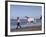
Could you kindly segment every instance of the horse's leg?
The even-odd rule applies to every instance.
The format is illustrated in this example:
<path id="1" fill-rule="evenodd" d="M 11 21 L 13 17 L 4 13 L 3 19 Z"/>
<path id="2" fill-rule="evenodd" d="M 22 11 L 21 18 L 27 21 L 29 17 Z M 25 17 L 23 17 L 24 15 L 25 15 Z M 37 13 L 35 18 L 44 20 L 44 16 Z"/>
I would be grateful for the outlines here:
<path id="1" fill-rule="evenodd" d="M 28 21 L 27 24 L 29 23 Z"/>
<path id="2" fill-rule="evenodd" d="M 27 20 L 27 25 L 29 22 L 27 18 Z"/>
<path id="3" fill-rule="evenodd" d="M 29 23 L 30 25 L 30 20 Z"/>

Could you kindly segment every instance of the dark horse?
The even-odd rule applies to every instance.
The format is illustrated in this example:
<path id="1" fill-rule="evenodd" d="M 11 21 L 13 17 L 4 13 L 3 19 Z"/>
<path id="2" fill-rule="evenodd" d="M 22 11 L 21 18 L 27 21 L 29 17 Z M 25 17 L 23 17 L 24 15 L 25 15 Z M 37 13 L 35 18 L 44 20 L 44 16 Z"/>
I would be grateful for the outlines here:
<path id="1" fill-rule="evenodd" d="M 40 18 L 41 21 L 42 17 L 42 15 Z"/>
<path id="2" fill-rule="evenodd" d="M 40 16 L 40 23 L 42 19 L 42 16 Z"/>

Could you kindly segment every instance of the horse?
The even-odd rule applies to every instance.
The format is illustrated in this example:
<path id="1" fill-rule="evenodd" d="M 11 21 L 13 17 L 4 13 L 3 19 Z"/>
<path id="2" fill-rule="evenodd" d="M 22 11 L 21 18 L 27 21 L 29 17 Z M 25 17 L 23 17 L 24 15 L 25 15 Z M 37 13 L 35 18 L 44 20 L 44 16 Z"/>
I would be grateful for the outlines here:
<path id="1" fill-rule="evenodd" d="M 27 20 L 27 24 L 29 24 L 30 22 L 30 24 L 34 22 L 35 20 L 35 18 L 33 17 L 27 17 L 26 15 Z"/>

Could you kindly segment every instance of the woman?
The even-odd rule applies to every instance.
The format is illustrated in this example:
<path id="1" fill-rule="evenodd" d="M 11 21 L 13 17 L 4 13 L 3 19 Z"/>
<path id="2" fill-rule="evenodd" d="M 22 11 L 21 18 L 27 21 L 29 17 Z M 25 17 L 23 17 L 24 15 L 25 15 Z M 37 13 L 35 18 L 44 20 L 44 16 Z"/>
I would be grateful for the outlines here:
<path id="1" fill-rule="evenodd" d="M 18 16 L 17 18 L 17 28 L 16 28 L 17 30 L 19 26 L 21 28 L 20 24 L 20 20 Z"/>

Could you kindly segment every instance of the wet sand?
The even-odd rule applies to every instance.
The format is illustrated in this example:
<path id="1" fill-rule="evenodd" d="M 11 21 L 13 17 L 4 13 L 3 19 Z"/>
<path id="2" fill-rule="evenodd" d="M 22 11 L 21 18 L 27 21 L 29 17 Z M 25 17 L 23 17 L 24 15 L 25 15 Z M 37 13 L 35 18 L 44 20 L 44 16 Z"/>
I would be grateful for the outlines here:
<path id="1" fill-rule="evenodd" d="M 16 28 L 12 29 L 11 28 L 11 32 L 15 32 L 26 31 L 40 31 L 42 28 L 42 26 L 34 26 L 30 27 L 27 27 L 15 29 Z"/>

